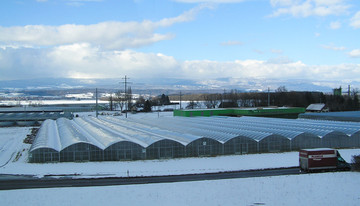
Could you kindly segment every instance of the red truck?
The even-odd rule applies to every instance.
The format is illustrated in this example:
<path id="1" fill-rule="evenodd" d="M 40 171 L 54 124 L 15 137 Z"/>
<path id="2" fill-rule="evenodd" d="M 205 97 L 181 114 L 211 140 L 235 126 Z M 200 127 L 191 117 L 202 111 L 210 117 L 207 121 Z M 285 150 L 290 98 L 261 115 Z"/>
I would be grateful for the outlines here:
<path id="1" fill-rule="evenodd" d="M 349 164 L 342 158 L 340 154 L 336 149 L 324 148 L 319 148 L 317 149 L 303 149 L 299 151 L 299 164 L 301 171 L 309 172 L 322 171 L 331 171 L 346 170 L 350 170 L 351 168 L 350 164 Z"/>

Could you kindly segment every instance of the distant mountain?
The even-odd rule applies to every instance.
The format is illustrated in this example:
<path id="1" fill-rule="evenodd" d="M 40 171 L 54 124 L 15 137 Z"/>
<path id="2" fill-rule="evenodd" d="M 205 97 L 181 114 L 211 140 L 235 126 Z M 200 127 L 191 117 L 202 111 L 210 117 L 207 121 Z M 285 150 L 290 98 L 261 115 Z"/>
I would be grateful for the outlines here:
<path id="1" fill-rule="evenodd" d="M 269 87 L 272 92 L 280 86 L 285 86 L 290 91 L 312 91 L 331 92 L 332 88 L 328 86 L 324 86 L 318 83 L 314 83 L 308 80 L 287 80 L 265 79 L 252 79 L 230 78 L 196 80 L 186 79 L 166 78 L 168 79 L 139 79 L 130 77 L 127 81 L 133 91 L 137 90 L 143 93 L 147 92 L 160 93 L 169 93 L 178 91 L 209 92 L 222 92 L 224 89 L 229 91 L 233 89 L 239 91 L 267 91 Z M 14 91 L 55 90 L 82 90 L 98 88 L 109 90 L 123 90 L 124 88 L 123 79 L 84 79 L 59 78 L 43 78 L 39 79 L 16 80 L 4 81 L 0 81 L 0 92 Z"/>

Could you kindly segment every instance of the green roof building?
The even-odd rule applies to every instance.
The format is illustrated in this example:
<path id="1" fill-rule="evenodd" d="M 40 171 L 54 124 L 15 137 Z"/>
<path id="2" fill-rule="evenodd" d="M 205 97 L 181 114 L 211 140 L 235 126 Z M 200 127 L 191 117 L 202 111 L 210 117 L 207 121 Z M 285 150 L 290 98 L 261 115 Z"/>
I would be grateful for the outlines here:
<path id="1" fill-rule="evenodd" d="M 213 109 L 202 109 L 180 110 L 174 110 L 174 116 L 192 117 L 201 116 L 248 116 L 271 117 L 275 117 L 296 118 L 301 113 L 305 113 L 305 108 L 299 107 L 267 107 L 265 108 L 227 108 L 221 109 L 223 108 Z"/>

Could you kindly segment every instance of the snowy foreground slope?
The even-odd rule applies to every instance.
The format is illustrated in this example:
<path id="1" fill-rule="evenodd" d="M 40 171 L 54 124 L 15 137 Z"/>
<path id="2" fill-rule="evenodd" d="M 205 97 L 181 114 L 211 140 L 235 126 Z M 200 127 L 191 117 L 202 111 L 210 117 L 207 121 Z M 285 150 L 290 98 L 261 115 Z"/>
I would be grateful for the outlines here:
<path id="1" fill-rule="evenodd" d="M 251 178 L 206 181 L 119 186 L 62 188 L 14 190 L 0 191 L 0 205 L 113 205 L 238 205 L 331 205 L 360 205 L 360 173 L 352 172 L 340 172 L 338 173 L 327 173 Z M 30 131 L 30 128 L 0 128 L 0 174 L 25 174 L 40 177 L 48 175 L 59 177 L 64 175 L 77 178 L 92 177 L 127 176 L 127 170 L 130 176 L 142 176 L 197 173 L 254 169 L 298 166 L 298 152 L 267 154 L 239 155 L 223 156 L 208 158 L 191 158 L 164 160 L 153 160 L 126 162 L 101 162 L 33 164 L 27 163 L 27 155 L 30 145 L 21 142 Z M 339 150 L 345 160 L 350 162 L 352 155 L 360 154 L 360 149 Z"/>
<path id="2" fill-rule="evenodd" d="M 142 176 L 161 175 L 184 174 L 244 170 L 253 169 L 274 168 L 298 166 L 298 152 L 294 152 L 267 154 L 237 155 L 212 157 L 206 158 L 186 158 L 162 160 L 123 161 L 121 162 L 97 162 L 71 163 L 49 163 L 43 164 L 27 163 L 27 155 L 30 145 L 22 142 L 26 135 L 31 130 L 28 128 L 0 128 L 1 147 L 0 154 L 0 174 L 34 175 L 40 177 L 48 175 L 53 176 L 73 176 L 77 178 L 88 177 L 104 177 L 115 176 L 120 177 L 128 175 L 128 170 L 130 176 Z M 353 154 L 360 154 L 360 149 L 347 149 L 340 151 L 346 161 L 350 162 Z"/>
<path id="3" fill-rule="evenodd" d="M 232 205 L 248 206 L 253 205 L 289 205 L 296 206 L 300 205 L 333 206 L 337 206 L 341 205 L 352 206 L 359 205 L 360 201 L 360 193 L 358 189 L 360 182 L 360 173 L 350 172 L 342 172 L 340 173 L 329 173 L 253 178 L 208 181 L 154 184 L 119 186 L 93 187 L 69 188 L 35 189 L 20 190 L 0 191 L 1 205 L 50 205 L 54 206 L 73 205 L 157 205 L 195 205 L 199 206 Z"/>
<path id="4" fill-rule="evenodd" d="M 29 144 L 24 144 L 23 140 L 30 131 L 30 128 L 21 127 L 23 128 L 0 128 L 0 174 L 8 174 L 31 175 L 41 177 L 49 175 L 55 177 L 64 176 L 73 176 L 77 178 L 88 177 L 107 177 L 112 176 L 123 177 L 128 175 L 133 176 L 168 175 L 175 174 L 186 174 L 216 172 L 254 169 L 273 168 L 298 166 L 298 152 L 292 152 L 268 154 L 236 155 L 205 158 L 186 158 L 162 160 L 120 161 L 122 162 L 97 162 L 71 163 L 47 163 L 45 164 L 27 163 L 28 156 Z M 344 159 L 349 162 L 351 161 L 351 155 L 360 154 L 360 149 L 339 150 Z"/>

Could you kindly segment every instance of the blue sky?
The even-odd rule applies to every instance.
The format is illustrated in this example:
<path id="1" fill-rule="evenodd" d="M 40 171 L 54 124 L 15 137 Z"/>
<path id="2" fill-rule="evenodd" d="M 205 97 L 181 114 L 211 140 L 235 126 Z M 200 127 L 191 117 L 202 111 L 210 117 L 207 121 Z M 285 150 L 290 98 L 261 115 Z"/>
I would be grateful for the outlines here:
<path id="1" fill-rule="evenodd" d="M 0 80 L 5 80 L 52 77 L 85 78 L 120 78 L 125 75 L 142 78 L 181 78 L 208 81 L 220 78 L 255 79 L 278 79 L 282 80 L 305 79 L 317 85 L 338 86 L 352 84 L 360 87 L 360 2 L 356 0 L 167 0 L 19 0 L 14 1 L 1 1 L 0 10 Z"/>

